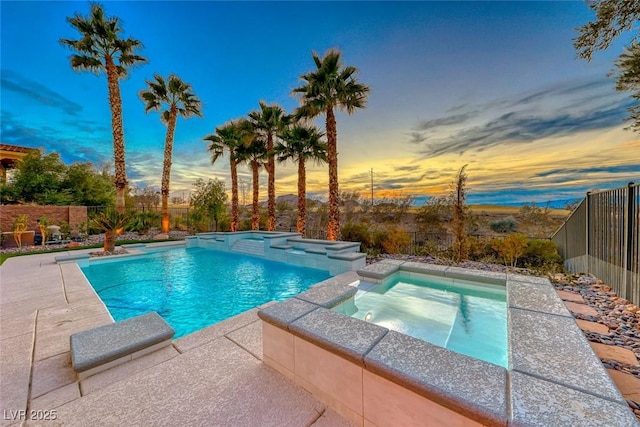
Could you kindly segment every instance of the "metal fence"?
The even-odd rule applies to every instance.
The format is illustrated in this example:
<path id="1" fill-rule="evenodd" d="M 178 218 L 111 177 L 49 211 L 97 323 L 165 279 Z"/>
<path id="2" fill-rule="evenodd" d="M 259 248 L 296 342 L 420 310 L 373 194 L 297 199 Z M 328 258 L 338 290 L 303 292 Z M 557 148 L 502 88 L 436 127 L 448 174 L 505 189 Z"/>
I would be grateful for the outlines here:
<path id="1" fill-rule="evenodd" d="M 552 237 L 565 261 L 565 267 L 572 272 L 590 273 L 607 283 L 619 296 L 640 305 L 640 184 L 630 183 L 625 187 L 604 191 L 587 193 L 585 198 L 556 233 Z"/>

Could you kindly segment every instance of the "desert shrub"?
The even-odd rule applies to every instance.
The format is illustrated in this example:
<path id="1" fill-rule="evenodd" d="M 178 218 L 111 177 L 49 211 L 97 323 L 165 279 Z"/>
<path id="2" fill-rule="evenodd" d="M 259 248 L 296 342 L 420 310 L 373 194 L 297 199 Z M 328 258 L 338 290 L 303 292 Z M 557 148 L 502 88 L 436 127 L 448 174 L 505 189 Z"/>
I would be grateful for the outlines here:
<path id="1" fill-rule="evenodd" d="M 563 261 L 557 250 L 555 243 L 553 241 L 545 239 L 532 239 L 529 240 L 525 251 L 521 259 L 522 264 L 527 267 L 557 269 L 560 264 L 561 266 Z"/>
<path id="2" fill-rule="evenodd" d="M 419 231 L 426 232 L 444 232 L 445 230 L 444 224 L 450 221 L 452 210 L 449 202 L 446 197 L 430 197 L 425 203 L 417 212 L 415 218 Z"/>
<path id="3" fill-rule="evenodd" d="M 17 216 L 13 223 L 12 228 L 14 239 L 18 247 L 21 248 L 22 246 L 22 235 L 27 229 L 27 225 L 28 217 L 25 213 Z"/>
<path id="4" fill-rule="evenodd" d="M 92 217 L 92 221 L 93 225 L 103 232 L 105 233 L 104 252 L 114 252 L 116 238 L 127 225 L 130 224 L 131 218 L 131 213 L 119 213 L 114 209 L 110 208 Z"/>
<path id="5" fill-rule="evenodd" d="M 187 230 L 187 226 L 184 219 L 182 215 L 178 214 L 179 215 L 173 215 L 170 217 L 171 221 L 171 228 L 175 230 L 181 231 L 185 231 Z"/>
<path id="6" fill-rule="evenodd" d="M 42 236 L 42 242 L 43 244 L 47 242 L 48 241 L 49 233 L 48 226 L 51 225 L 48 220 L 44 215 L 37 220 L 37 222 L 40 233 Z"/>
<path id="7" fill-rule="evenodd" d="M 493 231 L 500 233 L 511 233 L 517 231 L 517 222 L 512 218 L 502 218 L 504 219 L 497 220 L 490 223 L 490 226 Z"/>
<path id="8" fill-rule="evenodd" d="M 411 237 L 409 233 L 405 230 L 401 228 L 396 226 L 388 227 L 385 238 L 381 242 L 382 248 L 385 253 L 393 254 L 397 254 L 407 250 L 411 243 Z"/>
<path id="9" fill-rule="evenodd" d="M 477 261 L 486 259 L 488 256 L 491 257 L 493 256 L 493 252 L 490 243 L 486 240 L 481 239 L 476 236 L 468 236 L 467 241 L 468 259 Z"/>
<path id="10" fill-rule="evenodd" d="M 293 209 L 291 205 L 287 202 L 283 200 L 279 200 L 281 201 L 276 202 L 276 212 L 280 214 L 285 212 L 292 211 Z"/>
<path id="11" fill-rule="evenodd" d="M 441 247 L 436 241 L 431 240 L 427 240 L 422 242 L 418 245 L 416 245 L 415 250 L 415 255 L 421 256 L 443 257 L 446 250 Z"/>
<path id="12" fill-rule="evenodd" d="M 231 218 L 229 214 L 224 213 L 220 216 L 219 216 L 218 221 L 217 228 L 218 226 L 218 231 L 230 231 L 231 223 Z"/>
<path id="13" fill-rule="evenodd" d="M 382 249 L 382 242 L 386 239 L 387 235 L 387 234 L 386 230 L 379 230 L 377 229 L 371 232 L 371 241 L 372 247 L 376 248 L 380 250 Z"/>
<path id="14" fill-rule="evenodd" d="M 131 220 L 127 228 L 130 231 L 134 231 L 140 234 L 148 233 L 151 228 L 156 228 L 160 227 L 161 218 L 161 214 L 159 213 L 148 211 L 137 211 L 131 215 Z"/>
<path id="15" fill-rule="evenodd" d="M 209 221 L 202 212 L 198 210 L 195 210 L 189 213 L 189 222 L 192 228 L 196 232 L 206 232 L 210 231 L 208 226 L 210 226 Z M 249 221 L 249 230 L 250 228 L 250 219 Z"/>
<path id="16" fill-rule="evenodd" d="M 554 225 L 550 210 L 547 205 L 543 208 L 536 205 L 533 201 L 532 203 L 525 203 L 519 211 L 518 216 L 524 224 L 528 224 L 528 235 L 543 238 L 548 237 L 554 226 Z"/>
<path id="17" fill-rule="evenodd" d="M 371 234 L 368 227 L 364 224 L 359 224 L 348 222 L 341 229 L 341 239 L 346 241 L 350 241 L 361 242 L 362 248 L 366 250 L 371 247 Z"/>
<path id="18" fill-rule="evenodd" d="M 59 223 L 60 228 L 60 232 L 64 239 L 68 239 L 71 235 L 72 229 L 68 222 L 63 220 Z"/>
<path id="19" fill-rule="evenodd" d="M 392 197 L 378 199 L 372 207 L 372 212 L 375 219 L 380 222 L 399 221 L 409 210 L 414 200 L 412 196 L 407 196 L 397 195 Z"/>
<path id="20" fill-rule="evenodd" d="M 252 221 L 251 218 L 244 218 L 240 220 L 237 227 L 238 231 L 246 231 L 251 230 Z"/>
<path id="21" fill-rule="evenodd" d="M 503 261 L 504 265 L 516 266 L 519 258 L 525 253 L 528 243 L 528 239 L 526 235 L 519 233 L 512 233 L 503 238 L 495 238 L 491 240 L 491 246 L 497 253 Z"/>
<path id="22" fill-rule="evenodd" d="M 238 231 L 247 231 L 252 230 L 252 212 L 248 212 L 248 216 L 240 219 L 238 225 Z M 266 230 L 267 218 L 268 220 L 267 210 L 261 208 L 259 211 L 259 230 Z M 228 228 L 219 227 L 220 230 L 225 230 L 230 227 L 230 219 L 227 214 L 227 218 L 229 218 L 229 225 L 225 226 Z M 309 229 L 312 227 L 306 227 Z M 220 220 L 222 221 L 222 216 Z"/>

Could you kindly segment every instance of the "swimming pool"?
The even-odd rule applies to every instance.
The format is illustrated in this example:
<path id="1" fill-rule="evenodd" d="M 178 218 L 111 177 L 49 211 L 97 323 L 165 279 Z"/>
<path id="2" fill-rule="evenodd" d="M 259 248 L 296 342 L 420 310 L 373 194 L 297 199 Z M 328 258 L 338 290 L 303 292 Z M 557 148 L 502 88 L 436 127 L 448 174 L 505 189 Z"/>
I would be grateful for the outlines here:
<path id="1" fill-rule="evenodd" d="M 335 307 L 335 311 L 400 332 L 445 348 L 504 367 L 508 367 L 507 338 L 507 315 L 506 290 L 504 286 L 474 283 L 469 281 L 453 280 L 442 277 L 410 275 L 406 273 L 398 273 L 379 284 L 361 282 L 358 293 L 352 298 Z"/>
<path id="2" fill-rule="evenodd" d="M 302 292 L 314 284 L 331 277 L 327 271 L 297 266 L 239 254 L 195 247 L 152 251 L 145 255 L 113 262 L 93 262 L 88 266 L 82 266 L 81 270 L 107 307 L 115 321 L 122 320 L 152 311 L 158 312 L 176 331 L 175 339 L 271 301 L 281 301 Z"/>

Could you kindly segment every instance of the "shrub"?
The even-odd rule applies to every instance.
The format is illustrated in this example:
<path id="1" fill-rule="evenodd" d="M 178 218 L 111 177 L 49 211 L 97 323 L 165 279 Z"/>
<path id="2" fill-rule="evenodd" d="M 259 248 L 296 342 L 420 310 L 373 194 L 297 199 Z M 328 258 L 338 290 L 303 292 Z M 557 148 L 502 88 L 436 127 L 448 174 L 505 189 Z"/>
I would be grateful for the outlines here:
<path id="1" fill-rule="evenodd" d="M 527 247 L 528 239 L 524 234 L 518 233 L 512 233 L 503 238 L 496 238 L 491 240 L 491 246 L 503 260 L 504 265 L 516 266 L 519 258 L 524 254 Z"/>
<path id="2" fill-rule="evenodd" d="M 380 254 L 383 250 L 382 242 L 386 239 L 388 233 L 384 230 L 374 230 L 371 234 L 371 246 L 369 252 L 373 254 Z"/>
<path id="3" fill-rule="evenodd" d="M 492 249 L 488 241 L 482 240 L 475 236 L 468 236 L 467 240 L 468 258 L 472 260 L 478 261 L 487 259 L 487 257 L 493 257 Z"/>
<path id="4" fill-rule="evenodd" d="M 370 248 L 372 243 L 371 238 L 371 234 L 368 227 L 364 224 L 359 224 L 348 222 L 341 229 L 341 239 L 347 241 L 359 241 L 362 245 L 362 249 L 366 250 Z"/>
<path id="5" fill-rule="evenodd" d="M 174 230 L 183 231 L 187 231 L 187 226 L 183 217 L 181 214 L 176 214 L 178 215 L 173 215 L 169 218 L 171 218 L 172 227 Z"/>
<path id="6" fill-rule="evenodd" d="M 131 231 L 139 232 L 137 233 L 142 234 L 148 233 L 151 228 L 156 228 L 160 227 L 161 214 L 155 212 L 147 211 L 139 211 L 132 214 L 131 221 L 129 224 L 128 229 Z"/>
<path id="7" fill-rule="evenodd" d="M 123 228 L 128 225 L 131 220 L 130 213 L 119 213 L 114 209 L 110 208 L 91 218 L 93 225 L 105 233 L 104 252 L 113 252 L 115 248 L 115 244 L 116 236 L 120 234 Z"/>
<path id="8" fill-rule="evenodd" d="M 39 230 L 42 236 L 42 244 L 44 245 L 47 241 L 49 236 L 49 232 L 48 228 L 47 228 L 50 224 L 48 220 L 45 216 L 43 216 L 37 220 Z"/>
<path id="9" fill-rule="evenodd" d="M 525 252 L 522 257 L 521 262 L 527 267 L 539 267 L 551 269 L 556 269 L 559 265 L 561 266 L 563 261 L 557 250 L 555 243 L 553 241 L 544 239 L 531 239 L 528 243 Z"/>
<path id="10" fill-rule="evenodd" d="M 28 216 L 25 214 L 21 214 L 14 220 L 13 225 L 12 231 L 13 231 L 14 240 L 20 249 L 22 245 L 22 235 L 27 229 L 27 224 Z"/>
<path id="11" fill-rule="evenodd" d="M 60 221 L 60 230 L 59 230 L 64 239 L 68 239 L 71 235 L 72 229 L 68 222 L 64 221 Z"/>
<path id="12" fill-rule="evenodd" d="M 497 220 L 490 223 L 490 226 L 493 231 L 500 233 L 511 233 L 517 231 L 517 222 L 512 218 L 502 218 L 504 219 Z"/>
<path id="13" fill-rule="evenodd" d="M 385 253 L 392 254 L 396 254 L 400 253 L 404 250 L 406 251 L 411 243 L 411 238 L 409 233 L 405 230 L 401 228 L 396 226 L 391 226 L 387 231 L 386 236 L 381 242 L 382 247 Z"/>

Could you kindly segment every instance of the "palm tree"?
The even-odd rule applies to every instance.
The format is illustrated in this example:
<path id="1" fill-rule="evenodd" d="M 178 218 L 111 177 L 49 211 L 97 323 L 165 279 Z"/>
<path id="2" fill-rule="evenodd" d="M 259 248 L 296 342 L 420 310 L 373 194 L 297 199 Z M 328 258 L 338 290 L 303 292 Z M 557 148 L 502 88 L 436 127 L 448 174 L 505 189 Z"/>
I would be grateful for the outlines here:
<path id="1" fill-rule="evenodd" d="M 250 165 L 252 172 L 253 195 L 252 200 L 252 230 L 259 230 L 259 206 L 258 202 L 259 194 L 259 168 L 265 164 L 265 160 L 267 156 L 266 141 L 255 135 L 245 133 L 244 142 L 237 150 L 236 154 L 240 163 L 247 163 Z M 241 126 L 245 132 L 248 131 L 246 120 Z"/>
<path id="2" fill-rule="evenodd" d="M 295 125 L 283 132 L 282 136 L 283 142 L 275 147 L 275 152 L 280 162 L 290 159 L 298 163 L 298 205 L 297 232 L 304 236 L 306 229 L 306 171 L 305 164 L 307 160 L 312 160 L 319 164 L 327 161 L 327 144 L 321 140 L 323 134 L 314 126 Z"/>
<path id="3" fill-rule="evenodd" d="M 275 165 L 273 150 L 274 150 L 274 138 L 284 127 L 288 121 L 288 117 L 284 109 L 277 105 L 268 105 L 261 101 L 259 110 L 249 113 L 249 119 L 253 126 L 256 133 L 266 140 L 267 160 L 265 167 L 268 174 L 268 211 L 267 230 L 271 231 L 275 230 Z"/>
<path id="4" fill-rule="evenodd" d="M 238 150 L 244 142 L 245 136 L 242 129 L 240 121 L 236 120 L 215 129 L 215 133 L 206 136 L 203 140 L 210 141 L 209 145 L 207 149 L 211 154 L 211 163 L 213 164 L 223 155 L 225 151 L 228 151 L 231 177 L 231 187 L 232 191 L 231 206 L 231 218 L 230 231 L 237 231 L 238 225 L 238 183 L 237 166 L 240 161 L 238 154 Z"/>
<path id="5" fill-rule="evenodd" d="M 336 122 L 334 112 L 336 108 L 351 114 L 358 108 L 365 108 L 367 98 L 370 88 L 357 82 L 354 76 L 358 70 L 352 66 L 342 66 L 340 59 L 340 51 L 332 49 L 325 53 L 321 60 L 314 51 L 312 55 L 317 69 L 301 76 L 305 83 L 300 87 L 293 89 L 293 94 L 300 94 L 302 105 L 299 110 L 299 116 L 313 118 L 325 113 L 327 141 L 328 147 L 327 154 L 329 169 L 329 207 L 328 240 L 336 240 L 339 233 L 339 198 L 338 175 L 337 140 Z"/>
<path id="6" fill-rule="evenodd" d="M 70 57 L 71 67 L 77 71 L 90 71 L 97 74 L 105 72 L 107 76 L 109 105 L 111 110 L 111 115 L 115 171 L 114 181 L 116 189 L 116 211 L 122 213 L 125 209 L 125 193 L 127 182 L 125 164 L 125 155 L 122 113 L 122 104 L 119 85 L 119 80 L 127 77 L 129 69 L 137 65 L 147 62 L 147 59 L 136 54 L 136 50 L 142 47 L 141 42 L 131 38 L 123 39 L 119 36 L 123 31 L 118 17 L 106 17 L 102 6 L 94 3 L 88 16 L 84 17 L 79 14 L 66 18 L 70 25 L 79 31 L 82 37 L 78 40 L 60 39 L 61 44 L 68 47 L 77 52 Z"/>
<path id="7" fill-rule="evenodd" d="M 161 112 L 161 121 L 168 126 L 165 140 L 163 170 L 161 186 L 162 208 L 162 220 L 161 224 L 163 233 L 169 233 L 169 211 L 168 206 L 170 175 L 172 159 L 173 142 L 178 115 L 184 118 L 195 116 L 202 117 L 200 100 L 192 91 L 191 85 L 182 81 L 178 76 L 171 74 L 166 82 L 163 77 L 158 74 L 154 74 L 155 81 L 145 80 L 148 89 L 140 91 L 139 96 L 145 104 L 145 112 L 154 111 L 161 111 L 164 105 L 168 108 Z"/>

